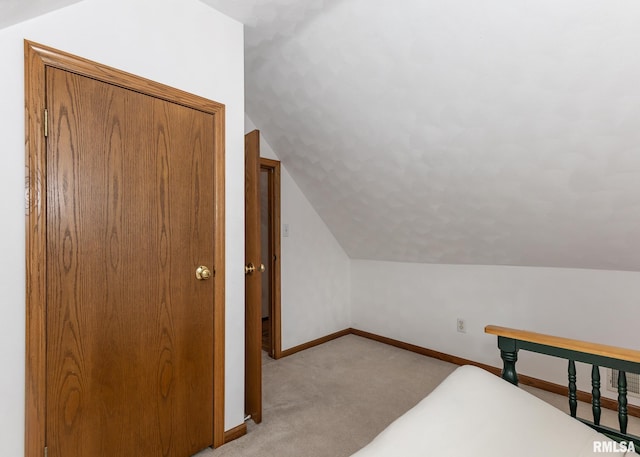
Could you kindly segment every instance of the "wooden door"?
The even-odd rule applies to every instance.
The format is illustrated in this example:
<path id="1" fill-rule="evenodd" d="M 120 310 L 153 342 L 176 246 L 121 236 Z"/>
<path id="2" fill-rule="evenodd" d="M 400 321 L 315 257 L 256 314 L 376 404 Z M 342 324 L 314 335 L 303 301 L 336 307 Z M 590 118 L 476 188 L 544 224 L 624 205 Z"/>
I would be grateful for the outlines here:
<path id="1" fill-rule="evenodd" d="M 259 131 L 255 130 L 245 136 L 245 273 L 245 408 L 245 413 L 251 416 L 255 423 L 261 423 L 262 407 L 261 340 L 262 333 L 261 314 L 261 277 L 260 210 L 259 187 L 260 168 Z"/>
<path id="2" fill-rule="evenodd" d="M 59 69 L 46 68 L 46 89 L 48 114 L 47 179 L 46 445 L 49 457 L 189 456 L 213 444 L 214 280 L 197 280 L 195 271 L 200 265 L 214 267 L 214 115 Z"/>

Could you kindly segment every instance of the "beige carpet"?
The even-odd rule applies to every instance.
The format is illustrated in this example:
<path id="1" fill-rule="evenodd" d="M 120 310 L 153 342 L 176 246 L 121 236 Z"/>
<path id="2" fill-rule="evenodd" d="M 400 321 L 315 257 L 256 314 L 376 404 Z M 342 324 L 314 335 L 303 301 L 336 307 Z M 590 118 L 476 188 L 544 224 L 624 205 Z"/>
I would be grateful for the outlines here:
<path id="1" fill-rule="evenodd" d="M 391 422 L 413 406 L 439 384 L 457 366 L 353 335 L 349 335 L 277 361 L 265 357 L 263 365 L 263 423 L 257 426 L 248 421 L 248 435 L 214 450 L 208 449 L 196 455 L 200 457 L 347 457 L 366 444 Z M 534 389 L 526 389 L 564 410 L 568 410 L 566 398 Z M 640 433 L 640 421 L 631 417 L 629 432 Z M 615 413 L 607 411 L 603 419 L 615 425 Z M 589 405 L 581 405 L 580 410 L 589 411 Z"/>

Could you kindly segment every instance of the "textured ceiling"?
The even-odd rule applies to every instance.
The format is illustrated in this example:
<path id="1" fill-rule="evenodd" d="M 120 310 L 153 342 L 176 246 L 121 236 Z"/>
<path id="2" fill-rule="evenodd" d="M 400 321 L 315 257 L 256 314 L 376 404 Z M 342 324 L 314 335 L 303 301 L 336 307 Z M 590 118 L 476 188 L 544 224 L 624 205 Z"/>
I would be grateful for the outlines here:
<path id="1" fill-rule="evenodd" d="M 640 27 L 640 3 L 635 0 L 405 0 L 336 0 L 332 1 L 256 0 L 203 0 L 246 24 L 246 110 L 351 258 L 438 263 L 489 264 L 640 270 Z"/>
<path id="2" fill-rule="evenodd" d="M 440 263 L 497 264 L 635 270 L 640 272 L 640 27 L 640 2 L 635 0 L 201 0 L 246 24 L 246 110 L 348 254 L 354 258 Z M 0 0 L 0 28 L 74 2 L 69 0 Z"/>
<path id="3" fill-rule="evenodd" d="M 77 3 L 82 0 L 0 0 L 0 29 L 5 28 L 12 25 L 32 18 L 37 16 L 72 4 Z"/>

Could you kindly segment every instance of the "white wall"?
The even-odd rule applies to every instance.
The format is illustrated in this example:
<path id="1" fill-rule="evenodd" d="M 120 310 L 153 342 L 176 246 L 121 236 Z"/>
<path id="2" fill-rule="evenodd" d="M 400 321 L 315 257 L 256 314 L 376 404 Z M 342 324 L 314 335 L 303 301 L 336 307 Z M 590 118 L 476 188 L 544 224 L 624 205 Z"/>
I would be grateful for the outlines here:
<path id="1" fill-rule="evenodd" d="M 308 201 L 286 169 L 286 163 L 281 163 L 281 223 L 289 225 L 289 237 L 281 237 L 281 261 L 282 292 L 281 305 L 282 327 L 282 350 L 287 349 L 350 327 L 350 260 L 333 235 Z M 261 136 L 261 157 L 278 160 L 278 156 Z M 245 132 L 250 132 L 256 128 L 251 119 L 245 116 Z"/>
<path id="2" fill-rule="evenodd" d="M 484 325 L 492 324 L 624 347 L 637 348 L 638 303 L 640 295 L 640 272 L 500 266 L 445 265 L 352 260 L 352 327 L 498 367 L 502 366 L 495 336 L 484 334 Z M 558 359 L 520 351 L 517 369 L 521 373 L 566 385 L 566 364 Z M 590 372 L 583 367 L 578 374 L 579 389 L 590 391 Z M 466 319 L 467 333 L 457 333 L 455 320 L 459 317 Z"/>
<path id="3" fill-rule="evenodd" d="M 0 150 L 0 213 L 2 217 L 0 244 L 0 398 L 0 456 L 16 457 L 23 455 L 24 419 L 25 314 L 24 135 L 23 40 L 28 39 L 127 71 L 226 104 L 226 261 L 226 430 L 243 422 L 244 330 L 244 255 L 243 226 L 244 176 L 243 144 L 244 89 L 243 26 L 196 0 L 85 0 L 85 1 L 0 31 L 0 101 L 0 124 L 2 143 Z"/>

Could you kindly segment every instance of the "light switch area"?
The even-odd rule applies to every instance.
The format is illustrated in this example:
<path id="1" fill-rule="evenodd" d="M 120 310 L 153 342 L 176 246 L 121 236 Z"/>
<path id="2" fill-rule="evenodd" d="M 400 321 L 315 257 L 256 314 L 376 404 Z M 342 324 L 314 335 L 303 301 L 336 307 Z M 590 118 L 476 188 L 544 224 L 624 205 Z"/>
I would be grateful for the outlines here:
<path id="1" fill-rule="evenodd" d="M 289 237 L 289 224 L 283 224 L 282 231 L 282 236 L 285 237 Z"/>

